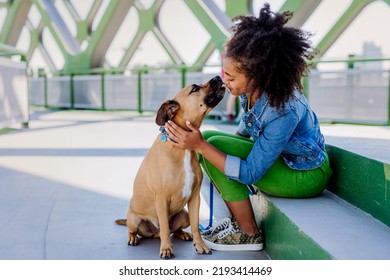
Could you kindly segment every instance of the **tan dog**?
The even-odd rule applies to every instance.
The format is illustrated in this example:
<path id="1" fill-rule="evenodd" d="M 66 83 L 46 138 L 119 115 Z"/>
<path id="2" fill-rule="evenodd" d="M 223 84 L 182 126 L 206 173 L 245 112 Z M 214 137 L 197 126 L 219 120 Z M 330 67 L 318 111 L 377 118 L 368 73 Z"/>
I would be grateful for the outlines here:
<path id="1" fill-rule="evenodd" d="M 173 258 L 174 254 L 170 234 L 173 233 L 183 240 L 193 240 L 197 252 L 201 254 L 210 254 L 211 250 L 206 246 L 201 237 L 199 227 L 200 190 L 203 175 L 196 152 L 175 147 L 169 144 L 166 139 L 168 136 L 163 127 L 168 120 L 172 120 L 184 129 L 188 129 L 185 123 L 188 119 L 194 127 L 199 128 L 205 117 L 223 98 L 225 90 L 221 77 L 217 76 L 202 85 L 190 85 L 181 90 L 174 98 L 163 103 L 159 109 L 156 118 L 156 123 L 161 126 L 162 133 L 156 139 L 142 162 L 134 181 L 133 192 L 126 220 L 117 220 L 116 223 L 128 226 L 128 245 L 137 245 L 141 242 L 138 236 L 160 238 L 160 257 L 166 259 Z M 190 225 L 192 235 L 184 231 Z M 188 212 L 183 208 L 188 205 Z"/>

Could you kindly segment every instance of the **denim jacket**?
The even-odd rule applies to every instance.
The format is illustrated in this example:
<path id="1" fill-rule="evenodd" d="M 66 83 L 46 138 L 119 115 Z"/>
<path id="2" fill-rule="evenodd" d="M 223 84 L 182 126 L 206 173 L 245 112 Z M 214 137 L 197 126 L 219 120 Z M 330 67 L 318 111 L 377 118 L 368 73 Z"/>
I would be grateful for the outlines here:
<path id="1" fill-rule="evenodd" d="M 293 97 L 285 105 L 285 107 L 277 110 L 268 103 L 266 93 L 262 95 L 248 112 L 247 107 L 247 95 L 240 96 L 240 103 L 244 110 L 238 129 L 239 133 L 245 136 L 250 137 L 254 140 L 254 146 L 246 159 L 241 159 L 235 156 L 227 155 L 224 170 L 227 177 L 246 184 L 253 184 L 259 180 L 279 156 L 283 159 L 287 166 L 293 169 L 302 170 L 310 170 L 318 167 L 326 160 L 324 137 L 321 132 L 318 120 L 315 114 L 311 109 L 306 98 L 300 92 L 296 90 Z"/>

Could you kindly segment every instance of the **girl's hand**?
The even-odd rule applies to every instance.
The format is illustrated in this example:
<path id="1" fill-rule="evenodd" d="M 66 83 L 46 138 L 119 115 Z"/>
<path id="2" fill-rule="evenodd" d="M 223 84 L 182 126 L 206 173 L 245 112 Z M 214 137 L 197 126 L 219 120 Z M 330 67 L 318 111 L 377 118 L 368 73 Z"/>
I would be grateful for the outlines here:
<path id="1" fill-rule="evenodd" d="M 219 170 L 224 173 L 224 168 L 226 159 L 226 155 L 204 140 L 200 130 L 195 127 L 187 120 L 186 124 L 190 131 L 186 131 L 171 121 L 168 121 L 165 125 L 165 129 L 167 130 L 169 143 L 170 143 L 174 146 L 190 150 L 193 150 L 201 154 L 215 166 Z"/>
<path id="2" fill-rule="evenodd" d="M 190 131 L 186 131 L 173 122 L 169 121 L 165 124 L 165 128 L 168 132 L 168 139 L 170 143 L 174 146 L 190 150 L 197 150 L 200 146 L 203 140 L 204 142 L 200 129 L 195 128 L 187 119 L 186 124 Z"/>

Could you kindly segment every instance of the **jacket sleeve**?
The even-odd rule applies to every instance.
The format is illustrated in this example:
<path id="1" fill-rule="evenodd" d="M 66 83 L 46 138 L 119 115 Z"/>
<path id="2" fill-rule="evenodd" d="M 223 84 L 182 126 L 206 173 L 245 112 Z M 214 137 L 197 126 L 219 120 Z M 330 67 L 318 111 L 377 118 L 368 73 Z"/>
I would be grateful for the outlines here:
<path id="1" fill-rule="evenodd" d="M 294 112 L 290 111 L 285 115 L 281 115 L 269 122 L 256 140 L 251 151 L 246 159 L 241 159 L 237 157 L 229 155 L 226 157 L 225 168 L 224 166 L 225 175 L 230 179 L 238 181 L 245 184 L 253 184 L 257 182 L 271 166 L 280 155 L 295 129 L 298 122 L 298 117 Z"/>

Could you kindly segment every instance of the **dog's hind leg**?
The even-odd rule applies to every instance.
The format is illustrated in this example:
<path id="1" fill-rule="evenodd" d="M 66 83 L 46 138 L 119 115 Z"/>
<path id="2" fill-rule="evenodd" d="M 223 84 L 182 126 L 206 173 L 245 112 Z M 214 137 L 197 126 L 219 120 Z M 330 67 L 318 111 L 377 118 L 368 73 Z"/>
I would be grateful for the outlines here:
<path id="1" fill-rule="evenodd" d="M 138 229 L 139 226 L 143 220 L 137 215 L 130 210 L 129 211 L 127 215 L 127 219 L 126 224 L 128 228 L 128 245 L 136 246 L 139 245 L 140 241 L 141 240 L 137 237 Z"/>
<path id="2" fill-rule="evenodd" d="M 187 211 L 183 209 L 178 213 L 173 216 L 170 221 L 170 228 L 174 235 L 178 237 L 178 238 L 182 240 L 190 241 L 192 240 L 192 236 L 190 233 L 183 231 L 183 229 L 189 227 L 189 218 L 188 213 Z"/>

